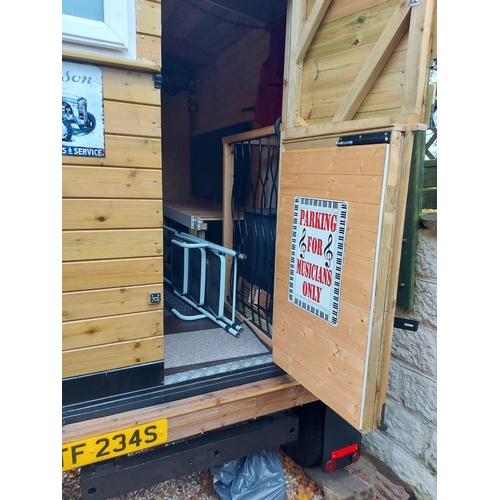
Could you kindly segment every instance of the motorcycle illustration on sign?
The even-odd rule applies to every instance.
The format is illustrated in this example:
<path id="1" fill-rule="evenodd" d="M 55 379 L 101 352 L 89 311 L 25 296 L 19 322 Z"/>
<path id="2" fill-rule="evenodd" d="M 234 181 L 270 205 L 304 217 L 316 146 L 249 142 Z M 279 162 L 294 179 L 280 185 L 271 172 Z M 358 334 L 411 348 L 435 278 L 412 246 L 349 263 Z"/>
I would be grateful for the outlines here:
<path id="1" fill-rule="evenodd" d="M 86 133 L 92 132 L 96 126 L 96 120 L 94 115 L 87 111 L 88 104 L 86 98 L 66 95 L 63 95 L 62 102 L 62 141 L 68 141 L 72 138 L 73 132 L 72 124 L 76 124 L 80 129 Z"/>
<path id="2" fill-rule="evenodd" d="M 97 66 L 63 61 L 62 70 L 62 156 L 71 156 L 105 157 L 104 138 L 103 74 L 102 76 L 102 68 Z"/>

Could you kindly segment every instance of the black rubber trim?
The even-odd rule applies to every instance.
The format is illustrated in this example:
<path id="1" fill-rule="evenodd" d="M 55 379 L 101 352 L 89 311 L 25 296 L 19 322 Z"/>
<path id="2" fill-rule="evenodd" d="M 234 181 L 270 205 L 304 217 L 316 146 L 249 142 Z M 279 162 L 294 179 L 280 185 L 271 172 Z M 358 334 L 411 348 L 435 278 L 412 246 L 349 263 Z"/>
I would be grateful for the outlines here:
<path id="1" fill-rule="evenodd" d="M 70 405 L 113 396 L 158 386 L 162 384 L 164 375 L 164 361 L 149 363 L 140 365 L 63 379 L 62 384 L 62 402 L 63 406 Z"/>

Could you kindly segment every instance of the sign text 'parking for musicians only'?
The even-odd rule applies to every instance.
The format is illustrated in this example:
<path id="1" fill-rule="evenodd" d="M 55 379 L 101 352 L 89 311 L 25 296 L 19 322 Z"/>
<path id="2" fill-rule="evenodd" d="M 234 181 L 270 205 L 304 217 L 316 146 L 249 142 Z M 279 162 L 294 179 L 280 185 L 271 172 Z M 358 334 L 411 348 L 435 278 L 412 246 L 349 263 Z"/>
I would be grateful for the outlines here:
<path id="1" fill-rule="evenodd" d="M 289 301 L 299 307 L 315 315 L 333 325 L 337 326 L 339 313 L 341 281 L 347 216 L 347 202 L 301 197 L 295 197 L 292 233 L 290 282 L 289 287 Z"/>

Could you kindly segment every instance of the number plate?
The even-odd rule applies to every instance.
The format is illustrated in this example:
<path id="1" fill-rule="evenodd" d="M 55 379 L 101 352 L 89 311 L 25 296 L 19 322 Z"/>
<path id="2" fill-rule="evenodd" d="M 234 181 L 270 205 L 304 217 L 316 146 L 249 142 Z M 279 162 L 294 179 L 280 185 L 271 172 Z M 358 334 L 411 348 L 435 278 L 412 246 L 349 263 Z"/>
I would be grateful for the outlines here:
<path id="1" fill-rule="evenodd" d="M 167 442 L 167 420 L 165 419 L 146 424 L 81 440 L 66 444 L 62 446 L 62 471 L 80 467 L 85 465 L 123 455 L 141 450 Z"/>

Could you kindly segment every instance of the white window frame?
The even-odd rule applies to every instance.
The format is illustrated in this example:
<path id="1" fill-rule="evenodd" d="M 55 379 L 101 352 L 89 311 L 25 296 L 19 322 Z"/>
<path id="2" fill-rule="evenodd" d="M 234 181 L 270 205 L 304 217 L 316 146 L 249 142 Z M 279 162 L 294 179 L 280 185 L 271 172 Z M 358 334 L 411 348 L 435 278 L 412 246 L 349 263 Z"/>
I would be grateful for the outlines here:
<path id="1" fill-rule="evenodd" d="M 136 23 L 135 0 L 103 0 L 104 12 L 104 22 L 62 14 L 62 43 L 63 49 L 77 50 L 117 57 L 123 57 L 129 59 L 136 59 Z"/>

